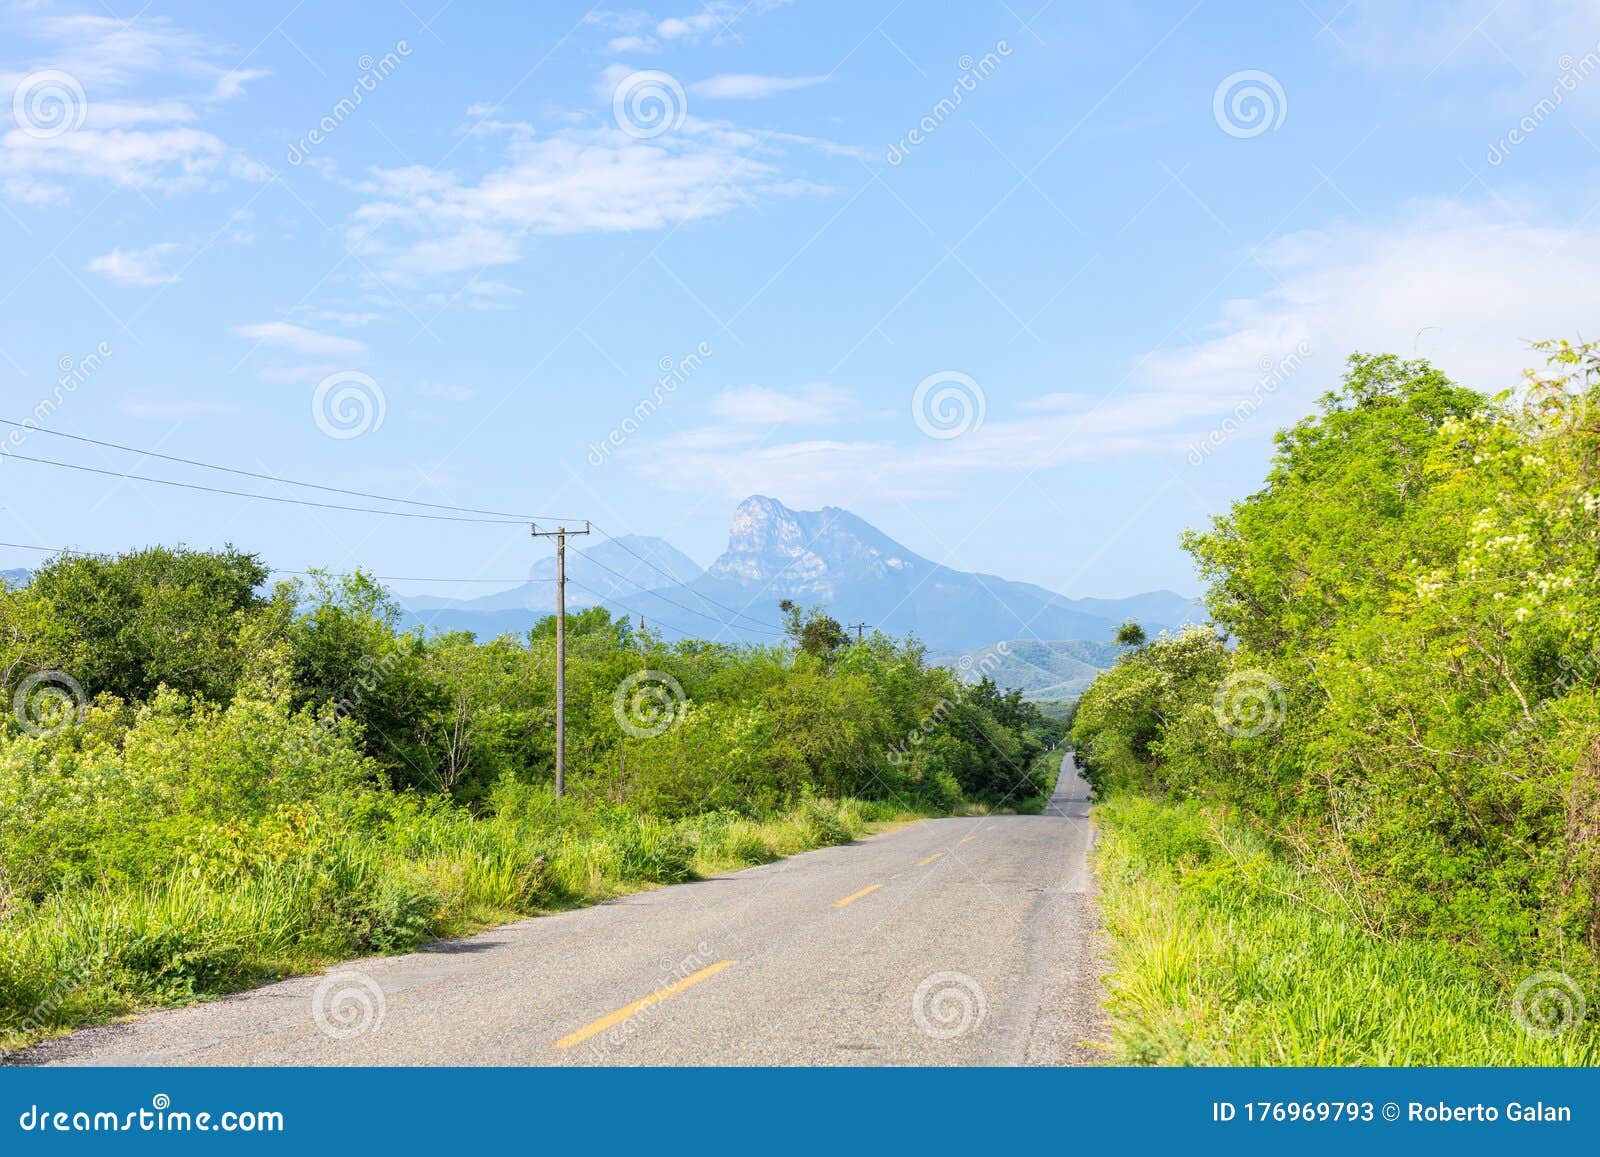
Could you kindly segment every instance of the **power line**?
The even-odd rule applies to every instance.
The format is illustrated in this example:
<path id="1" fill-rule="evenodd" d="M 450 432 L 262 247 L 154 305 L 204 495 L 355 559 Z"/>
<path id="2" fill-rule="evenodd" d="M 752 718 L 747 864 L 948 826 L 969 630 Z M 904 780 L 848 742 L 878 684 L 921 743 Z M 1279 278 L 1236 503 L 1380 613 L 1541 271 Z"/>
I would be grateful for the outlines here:
<path id="1" fill-rule="evenodd" d="M 509 579 L 368 575 L 363 572 L 325 572 L 268 568 L 268 574 L 310 576 L 322 574 L 335 578 L 348 578 L 362 575 L 377 581 L 389 582 L 406 581 L 452 583 L 502 583 L 555 582 L 554 578 Z M 107 552 L 80 551 L 67 548 L 5 542 L 0 542 L 0 547 L 91 558 L 110 557 Z M 568 582 L 594 597 L 601 603 L 610 603 L 634 615 L 645 617 L 645 612 L 614 597 L 595 590 L 569 577 Z M 746 626 L 726 622 L 665 597 L 656 591 L 640 591 L 685 612 L 697 615 L 721 626 L 752 630 Z M 659 624 L 688 638 L 691 633 L 668 623 Z M 598 562 L 599 566 L 621 577 L 625 576 Z M 448 610 L 454 608 L 433 608 L 433 610 Z M 781 632 L 764 632 L 776 635 Z M 416 612 L 425 615 L 431 612 Z"/>
<path id="2" fill-rule="evenodd" d="M 269 573 L 309 577 L 321 575 L 337 578 L 356 577 L 360 575 L 384 582 L 423 582 L 446 583 L 522 584 L 534 582 L 547 583 L 554 582 L 555 578 L 510 579 L 506 578 L 464 578 L 428 576 L 367 575 L 363 572 L 331 572 L 316 570 L 288 570 L 280 568 L 269 568 Z"/>
<path id="3" fill-rule="evenodd" d="M 316 502 L 310 500 L 260 494 L 117 471 L 25 455 L 11 451 L 2 456 L 11 458 L 128 480 L 152 483 L 218 494 L 317 508 L 426 520 L 503 525 L 520 525 L 523 520 L 512 518 L 487 518 L 388 510 L 375 508 Z"/>
<path id="4" fill-rule="evenodd" d="M 644 612 L 621 602 L 614 598 L 603 594 L 569 577 L 567 581 L 572 586 L 584 591 L 602 602 L 609 602 L 632 614 L 638 614 L 642 620 L 645 616 Z M 689 637 L 689 633 L 668 623 L 657 623 L 665 629 L 671 630 L 684 637 Z"/>
<path id="5" fill-rule="evenodd" d="M 561 521 L 553 516 L 539 516 L 459 506 L 398 497 L 299 480 L 196 460 L 61 431 L 51 430 L 10 419 L 0 418 L 0 423 L 51 436 L 196 467 L 272 482 L 357 497 L 462 513 L 489 515 L 519 521 L 531 521 L 547 518 L 553 521 Z"/>
<path id="6" fill-rule="evenodd" d="M 696 597 L 731 614 L 770 629 L 775 629 L 777 633 L 783 633 L 777 624 L 756 618 L 719 602 L 690 587 L 682 581 L 626 545 L 603 529 L 595 525 L 596 529 L 612 543 L 660 574 L 676 585 L 683 587 Z M 584 555 L 592 561 L 596 561 L 589 554 Z"/>
<path id="7" fill-rule="evenodd" d="M 320 575 L 336 578 L 349 578 L 362 576 L 385 582 L 414 582 L 520 584 L 530 582 L 554 582 L 553 578 L 515 579 L 509 578 L 465 578 L 430 576 L 404 576 L 368 574 L 364 572 L 333 572 L 314 570 L 295 570 L 280 568 L 267 568 L 270 574 L 310 577 Z M 79 551 L 63 547 L 53 547 L 5 542 L 0 542 L 0 547 L 19 549 L 81 557 L 98 558 L 110 557 L 109 552 L 95 552 Z"/>
<path id="8" fill-rule="evenodd" d="M 780 635 L 784 634 L 781 630 L 771 629 L 767 624 L 756 627 L 730 622 L 667 598 L 656 590 L 648 590 L 641 587 L 639 593 L 650 596 L 686 612 L 697 615 L 721 626 L 745 630 L 759 630 L 766 634 Z M 593 558 L 591 554 L 584 553 L 584 559 L 626 581 L 633 582 L 626 575 Z"/>

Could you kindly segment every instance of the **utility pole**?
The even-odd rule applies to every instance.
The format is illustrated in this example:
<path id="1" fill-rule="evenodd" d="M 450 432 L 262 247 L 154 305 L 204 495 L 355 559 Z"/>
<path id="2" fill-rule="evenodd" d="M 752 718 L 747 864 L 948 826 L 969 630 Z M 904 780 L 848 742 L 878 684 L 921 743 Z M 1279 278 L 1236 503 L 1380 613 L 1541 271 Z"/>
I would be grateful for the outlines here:
<path id="1" fill-rule="evenodd" d="M 576 536 L 589 535 L 590 527 L 586 520 L 583 531 L 569 531 L 563 523 L 554 530 L 541 531 L 535 523 L 531 528 L 532 537 L 553 537 L 556 541 L 557 578 L 556 583 L 556 713 L 555 795 L 558 800 L 565 795 L 565 631 L 566 539 L 569 534 Z"/>
<path id="2" fill-rule="evenodd" d="M 869 624 L 862 622 L 858 622 L 853 624 L 846 624 L 846 629 L 854 629 L 857 633 L 857 640 L 858 646 L 862 641 L 862 632 Z"/>

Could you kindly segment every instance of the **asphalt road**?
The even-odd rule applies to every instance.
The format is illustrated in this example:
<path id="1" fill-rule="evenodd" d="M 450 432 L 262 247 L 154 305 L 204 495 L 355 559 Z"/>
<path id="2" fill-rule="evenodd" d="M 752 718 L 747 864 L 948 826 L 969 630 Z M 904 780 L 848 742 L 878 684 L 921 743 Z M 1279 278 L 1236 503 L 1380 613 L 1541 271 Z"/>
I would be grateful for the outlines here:
<path id="1" fill-rule="evenodd" d="M 1091 843 L 1086 786 L 1069 764 L 1046 815 L 930 820 L 863 840 L 708 880 L 640 893 L 582 910 L 528 920 L 398 957 L 372 958 L 212 1002 L 82 1032 L 12 1058 L 23 1063 L 119 1065 L 697 1065 L 981 1065 L 1097 1063 L 1105 1057 L 1088 1042 L 1105 1040 L 1099 977 L 1104 970 L 1086 855 Z"/>

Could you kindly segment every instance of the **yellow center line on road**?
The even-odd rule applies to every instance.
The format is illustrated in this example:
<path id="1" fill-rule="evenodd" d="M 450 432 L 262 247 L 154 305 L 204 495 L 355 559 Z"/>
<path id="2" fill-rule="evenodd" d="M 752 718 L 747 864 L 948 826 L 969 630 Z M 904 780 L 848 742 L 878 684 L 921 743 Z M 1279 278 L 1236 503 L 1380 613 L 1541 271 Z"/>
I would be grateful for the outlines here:
<path id="1" fill-rule="evenodd" d="M 873 884 L 862 889 L 836 902 L 835 907 L 842 908 L 864 897 L 881 888 L 883 884 Z"/>
<path id="2" fill-rule="evenodd" d="M 579 1044 L 593 1036 L 610 1028 L 656 1004 L 697 984 L 736 964 L 735 960 L 723 960 L 698 971 L 585 1026 L 554 1043 L 553 1048 L 567 1049 Z"/>
<path id="3" fill-rule="evenodd" d="M 933 854 L 918 862 L 916 866 L 920 867 L 925 866 L 933 862 L 945 853 L 939 852 Z"/>
<path id="4" fill-rule="evenodd" d="M 963 838 L 959 843 L 963 844 L 970 841 L 974 839 L 976 834 L 972 834 L 974 835 L 969 835 Z"/>

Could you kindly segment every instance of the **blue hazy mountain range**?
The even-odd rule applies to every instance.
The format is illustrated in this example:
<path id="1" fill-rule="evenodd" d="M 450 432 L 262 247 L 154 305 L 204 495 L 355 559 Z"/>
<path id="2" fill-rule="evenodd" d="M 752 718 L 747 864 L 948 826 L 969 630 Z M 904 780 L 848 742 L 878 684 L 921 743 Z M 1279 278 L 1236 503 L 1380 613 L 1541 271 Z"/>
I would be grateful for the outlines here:
<path id="1" fill-rule="evenodd" d="M 838 508 L 798 512 L 769 497 L 753 496 L 741 503 L 733 516 L 727 550 L 704 570 L 663 539 L 633 534 L 580 548 L 583 538 L 568 541 L 568 609 L 600 605 L 667 633 L 730 641 L 774 641 L 780 623 L 779 600 L 822 606 L 841 622 L 865 624 L 897 636 L 916 635 L 938 656 L 957 656 L 1005 641 L 1079 641 L 1108 645 L 1119 622 L 1135 617 L 1149 634 L 1205 619 L 1199 602 L 1165 590 L 1118 598 L 1069 598 L 1036 585 L 942 566 L 911 551 L 854 514 Z M 435 631 L 466 629 L 482 637 L 525 630 L 554 609 L 554 559 L 541 560 L 521 586 L 466 601 L 418 596 L 401 600 L 411 623 Z M 1079 681 L 1084 668 L 1108 664 L 1112 650 L 1060 651 L 1056 660 L 1041 663 L 1040 686 Z"/>

